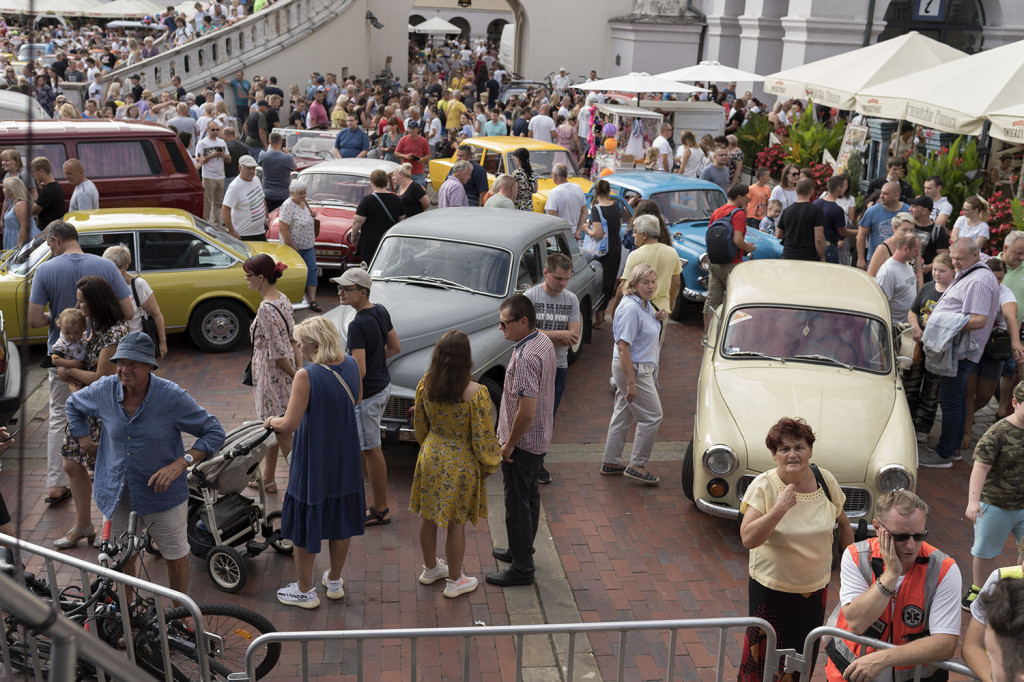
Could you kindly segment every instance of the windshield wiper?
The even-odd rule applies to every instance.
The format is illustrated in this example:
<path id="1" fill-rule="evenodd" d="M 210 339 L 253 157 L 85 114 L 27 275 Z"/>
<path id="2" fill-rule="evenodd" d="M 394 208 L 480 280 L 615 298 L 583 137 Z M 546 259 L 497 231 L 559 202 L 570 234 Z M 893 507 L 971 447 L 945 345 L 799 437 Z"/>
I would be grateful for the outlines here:
<path id="1" fill-rule="evenodd" d="M 756 351 L 750 351 L 735 350 L 731 351 L 728 351 L 724 354 L 728 357 L 759 357 L 781 362 L 785 362 L 785 358 L 770 356 L 764 353 Z"/>
<path id="2" fill-rule="evenodd" d="M 472 293 L 473 289 L 464 285 L 444 278 L 423 276 L 419 275 L 405 275 L 407 276 L 389 277 L 387 281 L 401 281 L 415 283 L 424 283 L 438 286 L 442 288 L 451 288 Z"/>
<path id="3" fill-rule="evenodd" d="M 794 356 L 797 359 L 806 359 L 827 362 L 838 365 L 850 370 L 854 369 L 852 365 L 841 362 L 834 358 L 817 354 L 802 354 Z"/>

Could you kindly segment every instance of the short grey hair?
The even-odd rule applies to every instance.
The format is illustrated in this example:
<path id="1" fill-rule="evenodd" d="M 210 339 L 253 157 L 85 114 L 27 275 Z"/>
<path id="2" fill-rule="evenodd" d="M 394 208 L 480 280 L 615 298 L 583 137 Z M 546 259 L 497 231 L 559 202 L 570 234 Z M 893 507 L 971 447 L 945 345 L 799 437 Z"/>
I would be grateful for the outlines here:
<path id="1" fill-rule="evenodd" d="M 1013 246 L 1016 242 L 1024 238 L 1024 232 L 1017 230 L 1011 230 L 1006 236 L 1004 242 L 1003 249 L 1004 251 L 1009 248 Z"/>
<path id="2" fill-rule="evenodd" d="M 511 185 L 516 184 L 516 180 L 510 175 L 500 175 L 494 182 L 492 188 L 492 193 L 497 193 L 501 192 Z"/>
<path id="3" fill-rule="evenodd" d="M 972 254 L 976 256 L 980 255 L 980 249 L 975 239 L 968 237 L 960 237 L 950 245 L 950 250 L 956 248 L 967 249 Z"/>
<path id="4" fill-rule="evenodd" d="M 458 174 L 467 171 L 472 172 L 472 165 L 469 161 L 461 160 L 456 162 L 453 166 L 451 171 L 452 175 Z"/>
<path id="5" fill-rule="evenodd" d="M 568 170 L 566 165 L 562 163 L 557 163 L 553 165 L 551 173 L 553 177 L 568 178 Z"/>
<path id="6" fill-rule="evenodd" d="M 129 249 L 123 244 L 118 244 L 107 248 L 103 253 L 102 257 L 113 262 L 119 269 L 126 267 L 131 264 L 131 254 Z"/>
<path id="7" fill-rule="evenodd" d="M 300 178 L 296 178 L 290 183 L 289 188 L 289 192 L 292 193 L 300 192 L 308 190 L 308 186 L 305 179 Z"/>
<path id="8" fill-rule="evenodd" d="M 661 227 L 658 217 L 650 214 L 643 214 L 635 218 L 633 222 L 633 228 L 635 233 L 641 233 L 656 240 L 660 235 Z"/>
<path id="9" fill-rule="evenodd" d="M 75 227 L 69 223 L 61 219 L 57 219 L 48 224 L 45 229 L 45 238 L 57 238 L 62 241 L 78 241 L 78 233 Z"/>

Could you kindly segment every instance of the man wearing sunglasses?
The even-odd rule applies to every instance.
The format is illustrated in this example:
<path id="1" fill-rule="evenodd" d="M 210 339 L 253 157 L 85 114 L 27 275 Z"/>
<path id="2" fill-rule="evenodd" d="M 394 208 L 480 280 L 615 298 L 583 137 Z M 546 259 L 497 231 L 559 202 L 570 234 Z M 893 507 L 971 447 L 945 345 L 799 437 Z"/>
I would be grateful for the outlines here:
<path id="1" fill-rule="evenodd" d="M 841 563 L 840 604 L 829 619 L 829 624 L 851 632 L 894 644 L 895 648 L 878 650 L 846 640 L 834 639 L 824 648 L 827 654 L 826 674 L 829 682 L 905 682 L 914 679 L 916 665 L 922 664 L 921 680 L 947 679 L 942 671 L 928 664 L 950 659 L 954 656 L 959 638 L 961 574 L 954 560 L 926 542 L 928 505 L 913 492 L 898 490 L 879 497 L 873 522 L 879 536 L 848 546 Z"/>

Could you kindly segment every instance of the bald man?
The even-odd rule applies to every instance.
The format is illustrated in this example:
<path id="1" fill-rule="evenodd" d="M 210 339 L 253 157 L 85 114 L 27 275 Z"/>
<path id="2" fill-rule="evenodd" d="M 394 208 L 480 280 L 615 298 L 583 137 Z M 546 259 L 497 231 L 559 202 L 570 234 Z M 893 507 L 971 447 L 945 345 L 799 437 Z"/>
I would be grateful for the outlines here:
<path id="1" fill-rule="evenodd" d="M 900 183 L 891 180 L 882 186 L 878 202 L 866 210 L 858 225 L 857 246 L 857 267 L 865 269 L 870 261 L 875 248 L 894 233 L 892 220 L 899 212 L 909 212 L 909 206 L 900 200 Z"/>
<path id="2" fill-rule="evenodd" d="M 70 200 L 69 211 L 93 210 L 99 208 L 99 193 L 94 183 L 86 178 L 83 164 L 77 159 L 72 158 L 64 162 L 63 169 L 67 181 L 75 187 Z"/>

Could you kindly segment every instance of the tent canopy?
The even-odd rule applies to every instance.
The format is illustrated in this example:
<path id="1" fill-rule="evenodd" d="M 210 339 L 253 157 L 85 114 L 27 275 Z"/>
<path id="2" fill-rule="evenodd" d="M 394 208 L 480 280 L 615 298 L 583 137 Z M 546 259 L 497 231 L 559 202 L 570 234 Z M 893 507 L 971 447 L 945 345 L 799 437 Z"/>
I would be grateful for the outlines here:
<path id="1" fill-rule="evenodd" d="M 103 4 L 96 8 L 92 8 L 94 12 L 100 16 L 106 17 L 125 18 L 141 18 L 147 16 L 154 16 L 166 9 L 149 0 L 112 0 L 111 2 Z"/>
<path id="2" fill-rule="evenodd" d="M 422 34 L 460 34 L 463 30 L 455 25 L 444 20 L 439 17 L 433 17 L 413 27 L 412 32 Z"/>
<path id="3" fill-rule="evenodd" d="M 767 93 L 796 98 L 808 97 L 816 103 L 841 109 L 854 109 L 856 102 L 856 95 L 877 84 L 921 71 L 922 64 L 939 65 L 964 57 L 965 53 L 913 31 L 904 35 L 862 48 L 766 76 L 764 88 Z"/>
<path id="4" fill-rule="evenodd" d="M 857 110 L 867 115 L 899 120 L 903 119 L 945 132 L 964 135 L 977 135 L 981 133 L 987 113 L 1024 103 L 1024 41 L 1019 41 L 932 67 L 864 89 L 857 96 Z"/>
<path id="5" fill-rule="evenodd" d="M 741 82 L 760 82 L 764 80 L 763 76 L 731 67 L 725 66 L 714 60 L 705 60 L 696 65 L 658 74 L 657 77 L 675 81 L 728 82 L 734 81 Z"/>
<path id="6" fill-rule="evenodd" d="M 607 113 L 622 117 L 631 117 L 653 119 L 660 121 L 664 120 L 664 116 L 659 112 L 633 107 L 603 103 L 596 103 L 595 105 L 598 110 Z"/>
<path id="7" fill-rule="evenodd" d="M 991 124 L 989 134 L 993 137 L 1016 144 L 1024 143 L 1024 102 L 1013 106 L 991 112 L 987 116 Z"/>
<path id="8" fill-rule="evenodd" d="M 37 15 L 80 16 L 103 16 L 101 12 L 97 11 L 97 7 L 102 4 L 97 0 L 35 0 L 34 5 L 34 9 Z"/>
<path id="9" fill-rule="evenodd" d="M 703 92 L 707 90 L 674 81 L 654 76 L 644 72 L 634 72 L 629 74 L 590 82 L 573 85 L 574 89 L 593 91 L 613 91 L 629 93 L 667 92 L 684 93 Z"/>

